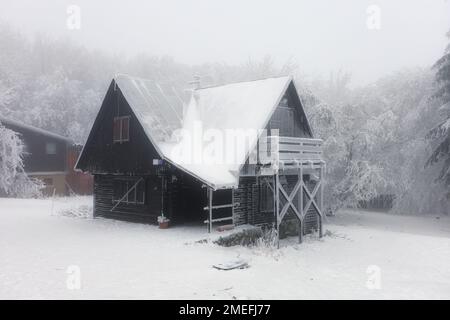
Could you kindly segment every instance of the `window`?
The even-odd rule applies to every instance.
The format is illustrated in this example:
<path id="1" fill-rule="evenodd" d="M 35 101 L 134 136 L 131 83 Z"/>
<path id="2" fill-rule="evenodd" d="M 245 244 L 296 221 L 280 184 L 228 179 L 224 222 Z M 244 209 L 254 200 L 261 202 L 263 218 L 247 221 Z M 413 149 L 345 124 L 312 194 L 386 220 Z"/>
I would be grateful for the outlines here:
<path id="1" fill-rule="evenodd" d="M 117 202 L 133 204 L 144 204 L 145 198 L 145 183 L 144 179 L 115 179 L 113 188 L 114 188 L 113 198 L 113 202 Z"/>
<path id="2" fill-rule="evenodd" d="M 55 155 L 56 153 L 56 148 L 57 150 L 56 143 L 52 142 L 47 142 L 46 145 L 46 154 L 49 155 Z"/>
<path id="3" fill-rule="evenodd" d="M 129 132 L 130 116 L 121 116 L 119 117 L 114 117 L 113 130 L 113 142 L 118 143 L 126 142 L 129 141 Z"/>

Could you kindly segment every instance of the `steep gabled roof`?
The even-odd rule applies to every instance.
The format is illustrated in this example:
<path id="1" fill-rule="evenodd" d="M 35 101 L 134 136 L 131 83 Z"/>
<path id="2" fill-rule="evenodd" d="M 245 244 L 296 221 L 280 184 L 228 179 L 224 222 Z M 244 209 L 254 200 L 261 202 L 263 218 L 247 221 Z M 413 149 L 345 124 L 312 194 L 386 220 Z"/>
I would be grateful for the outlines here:
<path id="1" fill-rule="evenodd" d="M 162 143 L 160 147 L 167 160 L 202 179 L 214 188 L 234 187 L 238 186 L 239 171 L 250 153 L 256 145 L 258 136 L 258 130 L 264 129 L 292 79 L 288 77 L 279 77 L 252 81 L 235 83 L 195 90 L 189 103 L 183 123 L 183 128 L 189 137 L 187 142 L 182 138 L 176 142 Z M 204 138 L 195 134 L 195 122 L 201 125 L 203 132 L 221 132 L 224 137 L 229 132 L 252 132 L 256 134 L 245 136 L 245 147 L 239 149 L 234 145 L 232 150 L 224 144 L 222 152 L 231 154 L 234 160 L 226 163 L 205 163 L 201 161 L 186 161 L 185 154 L 175 151 L 186 150 L 192 144 L 200 145 L 200 152 L 211 146 Z M 197 155 L 194 149 L 192 159 Z"/>
<path id="2" fill-rule="evenodd" d="M 62 140 L 66 141 L 70 143 L 73 143 L 72 139 L 60 135 L 43 129 L 26 124 L 10 118 L 7 118 L 0 116 L 0 124 L 4 124 L 21 128 L 31 131 L 37 134 L 42 135 L 53 138 L 58 140 Z"/>
<path id="3" fill-rule="evenodd" d="M 280 77 L 235 83 L 198 89 L 194 90 L 184 116 L 182 115 L 183 103 L 172 88 L 163 88 L 154 82 L 125 75 L 117 75 L 114 80 L 138 119 L 148 137 L 162 158 L 182 170 L 190 174 L 215 189 L 237 187 L 239 176 L 239 171 L 256 145 L 258 135 L 248 135 L 245 147 L 238 150 L 233 157 L 235 161 L 224 163 L 206 163 L 202 161 L 187 162 L 182 151 L 189 147 L 196 157 L 198 151 L 192 149 L 192 144 L 196 144 L 202 150 L 211 146 L 211 141 L 207 141 L 204 136 L 195 135 L 199 124 L 204 132 L 210 130 L 217 132 L 236 131 L 252 131 L 256 132 L 265 128 L 273 113 L 287 89 L 293 82 L 291 77 Z M 224 145 L 224 153 L 230 152 Z"/>
<path id="4" fill-rule="evenodd" d="M 161 85 L 149 80 L 133 77 L 121 74 L 115 76 L 114 80 L 117 85 L 143 127 L 147 135 L 154 144 L 159 153 L 160 151 L 158 147 L 161 141 L 167 141 L 171 136 L 174 130 L 181 127 L 182 115 L 182 107 L 183 101 L 178 96 L 175 90 L 170 86 L 163 88 Z"/>

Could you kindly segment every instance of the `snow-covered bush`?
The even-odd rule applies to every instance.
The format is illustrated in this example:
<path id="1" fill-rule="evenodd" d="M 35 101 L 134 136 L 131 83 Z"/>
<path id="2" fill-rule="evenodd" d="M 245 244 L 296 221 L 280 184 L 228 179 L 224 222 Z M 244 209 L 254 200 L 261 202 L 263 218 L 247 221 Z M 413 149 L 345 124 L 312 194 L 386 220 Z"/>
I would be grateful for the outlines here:
<path id="1" fill-rule="evenodd" d="M 84 204 L 80 204 L 80 205 L 63 208 L 59 209 L 56 213 L 59 215 L 68 217 L 81 218 L 88 219 L 93 217 L 93 209 L 92 205 Z"/>
<path id="2" fill-rule="evenodd" d="M 10 196 L 21 197 L 32 197 L 41 195 L 40 191 L 43 187 L 43 183 L 39 180 L 29 178 L 24 171 L 23 157 L 24 151 L 24 146 L 22 141 L 17 133 L 11 130 L 6 128 L 0 123 L 0 193 Z"/>
<path id="3" fill-rule="evenodd" d="M 240 245 L 241 246 L 254 247 L 269 248 L 273 248 L 277 247 L 277 239 L 276 230 L 273 228 L 268 228 L 252 227 L 254 228 L 245 229 L 235 232 L 226 236 L 222 236 L 213 242 L 219 245 L 227 247 Z"/>
<path id="4" fill-rule="evenodd" d="M 231 234 L 226 236 L 223 236 L 213 242 L 219 245 L 227 247 L 239 245 L 246 246 L 253 246 L 257 244 L 259 239 L 263 236 L 263 232 L 261 228 L 255 227 L 256 228 L 245 229 Z"/>
<path id="5" fill-rule="evenodd" d="M 267 228 L 262 230 L 262 234 L 260 238 L 257 239 L 256 244 L 257 247 L 268 248 L 276 248 L 278 243 L 277 234 L 276 230 L 273 228 Z"/>

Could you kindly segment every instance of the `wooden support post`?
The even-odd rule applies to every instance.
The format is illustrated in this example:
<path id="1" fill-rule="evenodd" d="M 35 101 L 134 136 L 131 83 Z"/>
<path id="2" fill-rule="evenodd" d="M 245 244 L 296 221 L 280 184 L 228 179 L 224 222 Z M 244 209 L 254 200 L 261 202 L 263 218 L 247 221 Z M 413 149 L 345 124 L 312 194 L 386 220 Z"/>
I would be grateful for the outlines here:
<path id="1" fill-rule="evenodd" d="M 280 225 L 279 208 L 279 172 L 278 169 L 275 175 L 275 181 L 276 199 L 275 197 L 276 205 L 276 216 L 277 244 L 277 248 L 279 248 L 280 238 Z"/>
<path id="2" fill-rule="evenodd" d="M 275 175 L 273 175 L 272 180 L 273 186 L 272 190 L 273 194 L 273 213 L 274 221 L 272 225 L 274 229 L 275 228 L 276 228 L 277 215 L 276 214 L 276 182 Z"/>
<path id="3" fill-rule="evenodd" d="M 324 170 L 323 163 L 322 166 L 320 168 L 320 177 L 319 181 L 320 183 L 320 188 L 319 193 L 320 191 L 319 198 L 320 217 L 319 234 L 320 235 L 318 236 L 323 237 L 323 229 L 322 225 L 323 221 L 323 212 L 324 214 L 323 205 L 323 189 L 324 183 L 323 179 L 324 175 Z"/>
<path id="4" fill-rule="evenodd" d="M 302 179 L 301 194 L 300 193 L 301 201 L 301 212 L 302 218 L 303 220 L 306 214 L 305 209 L 304 211 L 305 205 L 305 200 L 304 193 L 305 183 L 303 177 L 303 163 L 301 166 L 301 175 Z M 304 234 L 304 226 L 302 226 L 302 230 Z"/>
<path id="5" fill-rule="evenodd" d="M 321 215 L 318 216 L 319 220 L 319 238 L 322 238 L 323 236 L 322 220 L 323 220 Z"/>
<path id="6" fill-rule="evenodd" d="M 304 196 L 303 198 L 304 190 L 303 192 L 304 188 L 303 173 L 303 168 L 301 164 L 300 167 L 300 172 L 301 184 L 299 197 L 300 201 L 299 211 L 303 220 L 304 214 L 305 214 L 303 208 L 304 210 Z"/>
<path id="7" fill-rule="evenodd" d="M 164 216 L 164 194 L 165 192 L 164 187 L 165 183 L 164 178 L 164 173 L 161 177 L 161 216 Z"/>
<path id="8" fill-rule="evenodd" d="M 256 176 L 255 179 L 256 197 L 257 201 L 256 206 L 256 208 L 254 208 L 255 212 L 253 213 L 260 212 L 261 208 L 261 184 L 260 186 L 261 181 L 259 178 L 259 176 Z M 251 191 L 254 192 L 254 190 Z"/>
<path id="9" fill-rule="evenodd" d="M 322 217 L 323 213 L 323 165 L 321 165 L 319 171 L 319 179 L 318 183 L 320 183 L 319 190 L 317 190 L 318 194 L 317 196 L 318 198 L 317 200 L 318 204 L 319 222 L 319 236 L 321 239 L 323 235 L 323 231 L 322 225 L 323 221 Z"/>
<path id="10" fill-rule="evenodd" d="M 303 241 L 303 222 L 301 219 L 299 222 L 299 243 L 301 244 Z"/>
<path id="11" fill-rule="evenodd" d="M 320 201 L 319 199 L 321 213 L 323 214 L 324 210 L 323 209 L 323 198 L 324 180 L 324 167 L 322 166 L 320 170 L 321 173 L 320 174 L 321 187 L 320 188 Z"/>
<path id="12" fill-rule="evenodd" d="M 303 239 L 303 216 L 304 218 L 303 211 L 303 171 L 302 164 L 299 165 L 298 174 L 298 178 L 300 182 L 300 187 L 298 191 L 297 198 L 297 207 L 301 217 L 299 220 L 299 243 L 302 243 Z"/>
<path id="13" fill-rule="evenodd" d="M 211 233 L 212 229 L 212 213 L 213 207 L 212 209 L 213 195 L 213 190 L 212 188 L 208 188 L 208 225 L 208 233 Z"/>

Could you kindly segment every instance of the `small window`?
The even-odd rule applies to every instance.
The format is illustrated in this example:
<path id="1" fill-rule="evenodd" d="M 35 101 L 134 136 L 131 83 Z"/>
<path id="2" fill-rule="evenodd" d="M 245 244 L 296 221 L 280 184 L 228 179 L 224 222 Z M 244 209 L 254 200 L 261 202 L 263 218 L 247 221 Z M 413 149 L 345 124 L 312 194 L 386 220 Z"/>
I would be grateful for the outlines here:
<path id="1" fill-rule="evenodd" d="M 52 142 L 47 142 L 46 145 L 46 154 L 49 155 L 55 155 L 56 153 L 56 143 Z"/>
<path id="2" fill-rule="evenodd" d="M 130 117 L 124 117 L 126 118 L 122 118 L 121 139 L 123 141 L 129 141 L 129 123 Z"/>
<path id="3" fill-rule="evenodd" d="M 113 130 L 113 142 L 118 143 L 126 142 L 129 141 L 129 134 L 130 116 L 122 116 L 120 117 L 114 117 Z"/>
<path id="4" fill-rule="evenodd" d="M 119 118 L 114 118 L 113 129 L 113 142 L 120 141 L 121 135 L 121 127 L 120 129 L 121 123 Z"/>
<path id="5" fill-rule="evenodd" d="M 145 198 L 145 183 L 143 179 L 138 180 L 134 179 L 114 179 L 114 185 L 113 202 L 118 202 L 132 204 L 144 204 Z"/>

